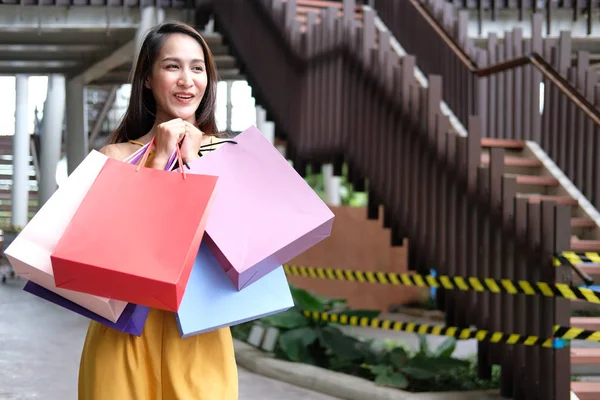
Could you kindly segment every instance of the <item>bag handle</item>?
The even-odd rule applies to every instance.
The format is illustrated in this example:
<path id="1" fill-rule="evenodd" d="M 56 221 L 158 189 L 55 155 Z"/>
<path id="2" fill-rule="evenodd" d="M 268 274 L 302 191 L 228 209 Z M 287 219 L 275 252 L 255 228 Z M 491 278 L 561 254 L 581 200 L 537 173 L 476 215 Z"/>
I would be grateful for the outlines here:
<path id="1" fill-rule="evenodd" d="M 136 164 L 142 157 L 144 153 L 149 146 L 150 142 L 148 142 L 133 153 L 121 161 L 132 164 Z M 175 150 L 171 156 L 166 166 L 165 170 L 170 170 L 173 166 L 176 160 L 177 154 L 177 150 Z"/>
<path id="2" fill-rule="evenodd" d="M 137 166 L 136 171 L 139 171 L 141 167 L 145 165 L 147 161 L 150 151 L 147 151 L 154 145 L 155 138 L 153 137 L 148 144 L 144 146 L 142 159 Z M 175 157 L 175 153 L 181 166 L 182 159 L 180 145 L 176 145 L 176 150 L 170 159 L 165 168 L 166 171 L 170 170 L 173 166 Z M 181 168 L 182 175 L 185 180 L 186 178 L 185 171 Z M 134 157 L 133 163 L 135 163 L 139 157 Z"/>

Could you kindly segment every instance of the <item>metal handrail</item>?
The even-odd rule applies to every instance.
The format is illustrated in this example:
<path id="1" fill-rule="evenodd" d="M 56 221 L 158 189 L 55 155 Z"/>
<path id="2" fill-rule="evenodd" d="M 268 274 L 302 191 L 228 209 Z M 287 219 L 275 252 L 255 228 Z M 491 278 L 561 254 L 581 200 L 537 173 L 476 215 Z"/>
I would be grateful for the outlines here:
<path id="1" fill-rule="evenodd" d="M 544 60 L 542 56 L 534 52 L 529 55 L 515 58 L 485 67 L 479 68 L 475 62 L 464 50 L 437 21 L 427 8 L 422 5 L 418 0 L 409 0 L 415 8 L 441 38 L 444 42 L 452 51 L 460 61 L 470 72 L 479 77 L 484 77 L 489 76 L 509 70 L 527 65 L 531 65 L 537 69 L 542 75 L 556 86 L 562 94 L 566 96 L 597 125 L 600 125 L 600 111 L 590 102 L 574 87 L 564 78 L 548 63 Z"/>

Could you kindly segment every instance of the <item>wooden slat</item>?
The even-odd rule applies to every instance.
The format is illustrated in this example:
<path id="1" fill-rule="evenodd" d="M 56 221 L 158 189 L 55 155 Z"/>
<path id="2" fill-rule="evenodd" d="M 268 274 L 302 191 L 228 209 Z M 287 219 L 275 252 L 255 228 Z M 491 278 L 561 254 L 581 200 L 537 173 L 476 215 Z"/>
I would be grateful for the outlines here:
<path id="1" fill-rule="evenodd" d="M 508 139 L 488 138 L 482 138 L 481 143 L 482 147 L 486 148 L 490 148 L 497 147 L 495 148 L 516 149 L 524 149 L 526 145 L 524 141 Z"/>
<path id="2" fill-rule="evenodd" d="M 571 241 L 571 250 L 574 251 L 600 251 L 600 240 L 582 240 L 574 239 L 572 240 Z"/>
<path id="3" fill-rule="evenodd" d="M 547 186 L 558 186 L 559 182 L 557 178 L 545 176 L 529 175 L 517 175 L 516 178 L 518 184 L 526 185 Z"/>
<path id="4" fill-rule="evenodd" d="M 600 331 L 600 318 L 596 317 L 570 317 L 570 326 L 576 328 L 584 329 L 587 330 Z"/>
<path id="5" fill-rule="evenodd" d="M 571 218 L 571 227 L 574 228 L 593 228 L 597 227 L 596 223 L 594 221 L 587 217 L 577 217 L 575 218 Z"/>
<path id="6" fill-rule="evenodd" d="M 596 400 L 600 399 L 600 382 L 575 381 L 577 382 L 571 382 L 571 390 L 578 396 L 579 400 Z"/>
<path id="7" fill-rule="evenodd" d="M 574 365 L 581 365 L 600 364 L 600 348 L 575 348 L 573 346 L 570 350 L 571 356 L 571 363 Z"/>
<path id="8" fill-rule="evenodd" d="M 543 163 L 539 160 L 535 158 L 530 157 L 505 156 L 504 161 L 504 166 L 517 167 L 542 167 Z M 488 165 L 490 161 L 489 154 L 481 154 L 481 165 Z"/>

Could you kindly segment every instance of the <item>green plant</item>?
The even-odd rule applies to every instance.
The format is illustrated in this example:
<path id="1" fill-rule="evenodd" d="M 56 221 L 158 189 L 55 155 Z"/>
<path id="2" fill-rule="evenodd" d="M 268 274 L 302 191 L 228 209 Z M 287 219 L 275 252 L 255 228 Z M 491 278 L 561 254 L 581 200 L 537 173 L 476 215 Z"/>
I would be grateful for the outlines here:
<path id="1" fill-rule="evenodd" d="M 341 204 L 346 206 L 357 207 L 366 207 L 368 200 L 367 193 L 355 191 L 353 186 L 348 179 L 348 167 L 345 163 L 342 167 L 342 174 L 340 177 L 340 190 Z M 325 200 L 325 188 L 323 175 L 321 171 L 313 171 L 312 166 L 307 166 L 305 180 L 322 199 Z"/>
<path id="2" fill-rule="evenodd" d="M 422 380 L 431 379 L 449 369 L 468 366 L 468 361 L 456 359 L 451 357 L 456 347 L 456 340 L 450 337 L 434 350 L 430 350 L 425 336 L 419 334 L 420 344 L 419 351 L 411 357 L 404 347 L 395 347 L 390 352 L 382 354 L 382 358 L 374 365 L 365 364 L 363 367 L 369 369 L 375 376 L 375 381 L 377 384 L 404 389 L 409 387 L 411 379 Z"/>
<path id="3" fill-rule="evenodd" d="M 464 360 L 452 358 L 456 345 L 455 338 L 449 338 L 434 349 L 430 349 L 425 336 L 419 336 L 420 342 L 418 350 L 411 351 L 399 341 L 388 339 L 376 343 L 372 340 L 352 336 L 344 333 L 336 324 L 329 321 L 316 321 L 305 317 L 302 311 L 337 313 L 373 318 L 379 315 L 378 311 L 349 309 L 345 299 L 328 299 L 290 285 L 295 305 L 288 311 L 262 318 L 257 322 L 263 325 L 275 327 L 281 332 L 274 352 L 277 358 L 289 361 L 305 363 L 371 380 L 378 384 L 403 389 L 414 392 L 456 391 L 499 388 L 499 367 L 494 367 L 491 381 L 486 381 L 478 378 L 475 358 Z M 232 332 L 236 337 L 245 338 L 255 321 L 233 327 Z"/>
<path id="4" fill-rule="evenodd" d="M 291 286 L 292 294 L 296 306 L 285 312 L 263 318 L 259 321 L 263 324 L 278 328 L 281 332 L 278 341 L 278 345 L 275 350 L 275 355 L 279 358 L 291 361 L 301 362 L 343 372 L 360 374 L 360 361 L 370 354 L 371 341 L 359 339 L 345 334 L 331 322 L 325 321 L 315 321 L 307 318 L 303 315 L 302 310 L 321 312 L 333 314 L 342 312 L 347 315 L 373 318 L 379 315 L 379 311 L 361 310 L 349 310 L 344 299 L 328 299 L 312 294 L 305 290 Z"/>

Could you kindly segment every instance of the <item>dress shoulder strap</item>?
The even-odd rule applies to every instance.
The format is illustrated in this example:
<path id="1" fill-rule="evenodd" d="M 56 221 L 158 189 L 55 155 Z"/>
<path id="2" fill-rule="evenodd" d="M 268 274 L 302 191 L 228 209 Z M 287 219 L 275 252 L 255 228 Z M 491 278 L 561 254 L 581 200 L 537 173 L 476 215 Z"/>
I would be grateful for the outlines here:
<path id="1" fill-rule="evenodd" d="M 138 145 L 143 147 L 144 145 L 145 144 L 134 140 L 129 140 L 130 143 Z"/>

